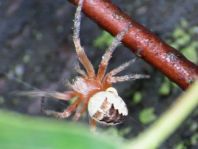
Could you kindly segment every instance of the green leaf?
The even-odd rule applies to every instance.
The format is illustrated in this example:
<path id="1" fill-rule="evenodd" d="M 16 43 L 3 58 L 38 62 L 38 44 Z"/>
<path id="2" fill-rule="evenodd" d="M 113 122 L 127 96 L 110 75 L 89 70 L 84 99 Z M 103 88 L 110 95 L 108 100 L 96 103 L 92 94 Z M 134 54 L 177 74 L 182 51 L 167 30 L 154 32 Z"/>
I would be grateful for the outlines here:
<path id="1" fill-rule="evenodd" d="M 113 149 L 120 148 L 120 140 L 117 138 L 107 137 L 106 135 L 102 135 L 94 133 L 91 133 L 89 129 L 84 126 L 73 123 L 66 123 L 62 121 L 51 120 L 46 118 L 39 118 L 26 116 L 3 111 L 0 111 L 0 147 L 3 149 L 94 149 Z"/>
<path id="2" fill-rule="evenodd" d="M 185 31 L 180 27 L 179 27 L 175 28 L 175 29 L 173 33 L 173 37 L 177 39 L 177 38 L 182 37 L 186 35 Z"/>
<path id="3" fill-rule="evenodd" d="M 165 78 L 160 88 L 159 89 L 159 94 L 164 95 L 168 95 L 170 92 L 171 88 L 170 84 L 171 82 L 166 78 Z"/>
<path id="4" fill-rule="evenodd" d="M 156 119 L 156 115 L 154 113 L 154 108 L 150 107 L 152 108 L 147 108 L 142 110 L 140 113 L 139 118 L 141 122 L 141 123 L 146 124 L 147 124 L 155 120 Z"/>
<path id="5" fill-rule="evenodd" d="M 181 27 L 183 28 L 187 28 L 188 26 L 188 22 L 184 19 L 182 19 L 180 23 L 181 23 Z"/>
<path id="6" fill-rule="evenodd" d="M 191 138 L 191 144 L 195 145 L 198 144 L 198 133 L 194 134 Z"/>
<path id="7" fill-rule="evenodd" d="M 191 38 L 189 34 L 187 32 L 186 34 L 181 37 L 180 37 L 175 40 L 175 44 L 180 45 L 178 46 L 183 46 L 188 44 L 190 42 Z"/>
<path id="8" fill-rule="evenodd" d="M 187 91 L 182 94 L 172 105 L 168 110 L 161 115 L 159 119 L 155 121 L 152 125 L 137 137 L 130 141 L 127 145 L 126 149 L 154 149 L 159 148 L 160 144 L 166 140 L 174 132 L 180 125 L 181 127 L 183 123 L 190 114 L 197 108 L 198 104 L 198 91 L 197 93 L 198 87 L 198 81 L 197 81 L 191 85 Z M 145 111 L 145 117 L 146 115 L 147 111 L 146 113 Z M 151 111 L 153 114 L 152 110 Z"/>
<path id="9" fill-rule="evenodd" d="M 197 63 L 198 61 L 198 57 L 197 53 L 198 55 L 197 51 L 198 47 L 198 42 L 194 41 L 192 42 L 191 43 L 191 44 L 186 47 L 187 48 L 182 49 L 182 53 L 190 60 L 195 63 Z"/>
<path id="10" fill-rule="evenodd" d="M 136 91 L 133 96 L 132 101 L 134 104 L 137 104 L 141 102 L 142 97 L 142 93 L 137 91 Z"/>
<path id="11" fill-rule="evenodd" d="M 187 149 L 187 148 L 183 142 L 181 142 L 177 144 L 174 148 L 175 149 Z"/>
<path id="12" fill-rule="evenodd" d="M 113 40 L 113 36 L 107 32 L 105 31 L 103 31 L 99 37 L 95 40 L 93 44 L 94 44 L 94 46 L 98 48 L 102 48 L 106 46 L 110 45 Z"/>

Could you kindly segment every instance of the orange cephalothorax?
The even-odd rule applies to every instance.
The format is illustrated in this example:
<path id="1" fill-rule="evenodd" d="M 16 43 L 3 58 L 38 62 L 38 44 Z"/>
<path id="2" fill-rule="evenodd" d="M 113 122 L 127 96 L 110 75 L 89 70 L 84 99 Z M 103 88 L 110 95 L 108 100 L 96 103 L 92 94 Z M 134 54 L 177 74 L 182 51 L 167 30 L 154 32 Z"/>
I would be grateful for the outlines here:
<path id="1" fill-rule="evenodd" d="M 85 98 L 98 91 L 101 91 L 103 87 L 102 86 L 101 82 L 100 82 L 93 78 L 89 79 L 90 78 L 77 77 L 71 86 L 73 90 L 80 94 Z"/>

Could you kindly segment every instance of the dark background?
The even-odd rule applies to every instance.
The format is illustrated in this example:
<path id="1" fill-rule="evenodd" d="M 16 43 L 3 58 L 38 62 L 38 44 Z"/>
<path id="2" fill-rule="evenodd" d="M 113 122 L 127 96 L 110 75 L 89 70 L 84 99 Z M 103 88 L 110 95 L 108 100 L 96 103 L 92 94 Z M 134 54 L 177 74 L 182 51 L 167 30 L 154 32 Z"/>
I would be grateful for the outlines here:
<path id="1" fill-rule="evenodd" d="M 74 48 L 72 38 L 72 31 L 75 8 L 72 4 L 65 0 L 0 0 L 0 108 L 7 109 L 18 112 L 34 115 L 39 115 L 44 116 L 41 111 L 41 99 L 29 99 L 26 97 L 19 97 L 13 94 L 13 92 L 24 90 L 32 90 L 36 88 L 43 90 L 55 90 L 62 91 L 66 90 L 65 84 L 75 76 L 75 72 L 74 67 L 77 63 L 77 59 Z M 163 75 L 154 68 L 139 58 L 125 73 L 136 73 L 149 74 L 152 78 L 145 80 L 137 80 L 115 85 L 120 95 L 126 102 L 130 111 L 128 119 L 122 124 L 116 127 L 119 133 L 124 137 L 129 138 L 135 136 L 151 123 L 142 124 L 139 118 L 139 113 L 144 109 L 150 107 L 154 108 L 154 113 L 157 117 L 166 110 L 180 94 L 183 91 L 169 82 L 169 92 L 166 94 L 160 94 L 159 89 L 162 85 L 165 79 Z M 164 40 L 174 40 L 172 33 L 180 24 L 182 19 L 188 23 L 188 28 L 198 25 L 198 0 L 113 0 L 113 2 L 129 15 Z M 96 69 L 102 55 L 105 51 L 106 46 L 95 47 L 93 43 L 101 34 L 103 30 L 88 18 L 83 15 L 81 30 L 81 39 L 82 43 L 85 48 L 88 55 Z M 197 111 L 195 111 L 178 130 L 175 134 L 164 143 L 161 148 L 175 148 L 181 144 L 187 148 L 196 148 L 191 144 L 191 137 L 196 134 L 197 126 L 195 119 L 197 115 Z M 111 59 L 109 69 L 111 69 L 136 56 L 127 49 L 121 45 L 116 51 Z M 45 108 L 60 110 L 64 109 L 69 103 L 45 99 Z M 133 97 L 136 92 L 141 92 L 142 97 L 141 101 L 137 103 L 132 102 Z M 80 122 L 89 124 L 86 116 Z M 197 35 L 190 38 L 192 40 L 198 40 Z M 196 124 L 196 129 L 191 130 L 193 124 Z M 102 126 L 102 129 L 109 129 Z M 126 127 L 128 131 L 124 132 Z"/>

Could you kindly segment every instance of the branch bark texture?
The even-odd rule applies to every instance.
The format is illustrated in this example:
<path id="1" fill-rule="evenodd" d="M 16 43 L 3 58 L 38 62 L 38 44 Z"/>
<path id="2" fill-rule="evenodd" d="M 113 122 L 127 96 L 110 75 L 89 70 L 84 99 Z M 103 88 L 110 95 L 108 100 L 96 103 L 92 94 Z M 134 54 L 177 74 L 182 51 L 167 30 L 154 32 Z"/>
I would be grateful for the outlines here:
<path id="1" fill-rule="evenodd" d="M 115 35 L 120 32 L 130 24 L 133 25 L 129 31 L 125 36 L 122 42 L 136 54 L 156 68 L 160 71 L 179 86 L 184 89 L 185 89 L 193 82 L 198 78 L 198 66 L 194 64 L 188 60 L 179 52 L 175 49 L 171 47 L 156 36 L 144 27 L 136 22 L 123 12 L 116 6 L 108 0 L 85 0 L 84 2 L 83 9 L 84 13 L 93 20 L 99 25 L 113 35 Z M 78 0 L 68 0 L 76 5 L 78 2 Z"/>

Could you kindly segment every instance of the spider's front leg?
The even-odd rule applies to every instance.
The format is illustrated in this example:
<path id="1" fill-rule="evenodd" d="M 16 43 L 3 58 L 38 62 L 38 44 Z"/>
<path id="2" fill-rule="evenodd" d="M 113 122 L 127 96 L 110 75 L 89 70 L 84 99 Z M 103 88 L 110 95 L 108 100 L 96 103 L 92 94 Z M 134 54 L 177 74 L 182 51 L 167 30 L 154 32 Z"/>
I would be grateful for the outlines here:
<path id="1" fill-rule="evenodd" d="M 129 25 L 122 31 L 118 34 L 117 34 L 115 38 L 105 53 L 102 57 L 101 63 L 100 63 L 97 75 L 97 79 L 100 80 L 102 80 L 104 78 L 108 64 L 110 59 L 111 59 L 112 55 L 112 54 L 116 48 L 120 43 L 121 41 L 129 30 L 131 28 L 131 24 Z"/>
<path id="2" fill-rule="evenodd" d="M 83 0 L 79 0 L 79 2 L 75 15 L 74 23 L 73 38 L 74 43 L 77 55 L 79 60 L 82 64 L 86 70 L 88 76 L 92 78 L 95 77 L 95 72 L 93 66 L 87 56 L 82 46 L 81 46 L 79 34 L 80 30 L 81 13 L 83 2 Z"/>
<path id="3" fill-rule="evenodd" d="M 62 100 L 67 101 L 71 99 L 71 98 L 75 96 L 75 92 L 71 91 L 67 91 L 63 93 L 55 91 L 46 91 L 37 90 L 33 91 L 24 91 L 16 92 L 17 95 L 22 96 L 37 97 L 50 97 L 55 98 L 59 100 Z"/>
<path id="4" fill-rule="evenodd" d="M 139 79 L 147 78 L 151 77 L 149 75 L 141 74 L 132 74 L 121 76 L 114 76 L 124 70 L 128 67 L 131 66 L 129 65 L 135 62 L 135 59 L 132 59 L 132 60 L 125 63 L 112 70 L 108 73 L 107 73 L 105 77 L 104 82 L 111 83 L 109 84 L 115 83 L 122 82 L 130 80 L 134 80 Z"/>
<path id="5" fill-rule="evenodd" d="M 140 79 L 149 78 L 150 76 L 149 75 L 139 74 L 128 74 L 130 75 L 118 76 L 109 76 L 107 77 L 107 81 L 111 83 L 115 83 L 127 81 L 132 80 Z"/>

